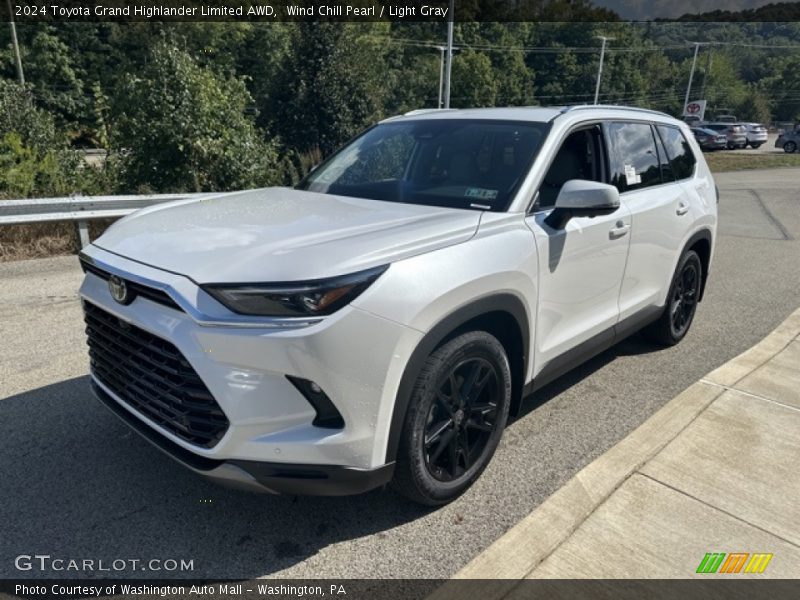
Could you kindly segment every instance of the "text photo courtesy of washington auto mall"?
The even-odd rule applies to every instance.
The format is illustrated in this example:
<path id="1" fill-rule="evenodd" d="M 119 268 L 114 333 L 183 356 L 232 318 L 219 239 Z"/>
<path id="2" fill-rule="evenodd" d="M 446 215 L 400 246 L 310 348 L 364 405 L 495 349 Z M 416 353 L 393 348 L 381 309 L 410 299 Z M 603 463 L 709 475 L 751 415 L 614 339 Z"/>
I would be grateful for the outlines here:
<path id="1" fill-rule="evenodd" d="M 795 598 L 800 571 L 800 34 L 800 3 L 757 0 L 0 0 L 0 600 L 328 598 L 422 600 L 488 599 Z"/>

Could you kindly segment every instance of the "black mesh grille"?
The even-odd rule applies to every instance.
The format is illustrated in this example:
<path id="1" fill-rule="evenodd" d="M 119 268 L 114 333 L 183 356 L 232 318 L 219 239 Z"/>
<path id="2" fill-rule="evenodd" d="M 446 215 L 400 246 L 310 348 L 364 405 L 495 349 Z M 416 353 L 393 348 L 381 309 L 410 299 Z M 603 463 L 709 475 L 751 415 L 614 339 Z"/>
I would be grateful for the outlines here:
<path id="1" fill-rule="evenodd" d="M 176 310 L 182 310 L 178 304 L 165 292 L 159 289 L 143 285 L 133 281 L 125 279 L 126 284 L 131 293 L 136 297 L 140 296 Z M 109 279 L 111 274 L 81 258 L 81 265 L 84 272 L 90 272 L 99 277 L 105 280 Z"/>
<path id="2" fill-rule="evenodd" d="M 203 382 L 179 350 L 171 343 L 123 321 L 92 304 L 83 302 L 92 372 L 96 377 L 122 400 L 148 418 L 186 441 L 207 448 L 213 447 L 223 436 L 229 425 L 227 418 Z"/>

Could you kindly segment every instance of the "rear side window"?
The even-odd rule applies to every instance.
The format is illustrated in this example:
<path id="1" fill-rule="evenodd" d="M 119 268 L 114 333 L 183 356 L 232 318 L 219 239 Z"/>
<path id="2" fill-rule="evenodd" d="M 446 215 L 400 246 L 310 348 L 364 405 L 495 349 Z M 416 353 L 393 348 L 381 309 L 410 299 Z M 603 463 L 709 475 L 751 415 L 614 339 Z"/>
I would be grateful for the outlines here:
<path id="1" fill-rule="evenodd" d="M 657 129 L 660 137 L 666 149 L 670 167 L 675 179 L 685 179 L 691 177 L 694 172 L 696 159 L 688 142 L 681 131 L 677 128 L 663 125 L 657 125 Z"/>
<path id="2" fill-rule="evenodd" d="M 620 192 L 631 191 L 661 184 L 661 172 L 655 140 L 651 126 L 645 123 L 632 123 L 614 122 L 607 125 L 607 138 L 609 149 L 610 183 L 618 188 Z"/>

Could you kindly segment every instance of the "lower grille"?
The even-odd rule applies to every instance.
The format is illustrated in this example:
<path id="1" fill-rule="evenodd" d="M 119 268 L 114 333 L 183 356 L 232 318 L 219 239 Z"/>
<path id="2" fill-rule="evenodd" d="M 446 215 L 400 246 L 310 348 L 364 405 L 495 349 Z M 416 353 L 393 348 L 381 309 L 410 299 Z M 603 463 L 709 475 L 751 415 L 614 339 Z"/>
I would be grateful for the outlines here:
<path id="1" fill-rule="evenodd" d="M 224 435 L 229 425 L 227 418 L 207 388 L 187 360 L 173 344 L 146 331 L 121 320 L 91 303 L 83 302 L 92 373 L 120 399 L 146 417 L 187 442 L 207 448 L 213 447 Z"/>

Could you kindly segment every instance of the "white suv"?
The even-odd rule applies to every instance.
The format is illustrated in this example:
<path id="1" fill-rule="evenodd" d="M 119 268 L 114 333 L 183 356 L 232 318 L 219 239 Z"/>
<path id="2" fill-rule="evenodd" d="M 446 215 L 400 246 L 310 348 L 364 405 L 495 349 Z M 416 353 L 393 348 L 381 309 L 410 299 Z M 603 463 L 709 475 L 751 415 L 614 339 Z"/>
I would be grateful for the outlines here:
<path id="1" fill-rule="evenodd" d="M 343 494 L 362 492 L 391 482 L 411 499 L 432 505 L 450 501 L 470 486 L 490 461 L 507 421 L 528 394 L 643 326 L 663 344 L 675 344 L 686 335 L 705 287 L 714 244 L 718 201 L 714 181 L 688 126 L 664 114 L 627 107 L 566 107 L 420 111 L 380 122 L 328 159 L 295 188 L 262 189 L 149 207 L 116 223 L 80 256 L 86 273 L 81 289 L 87 327 L 93 389 L 102 402 L 146 438 L 194 471 L 234 485 L 282 493 Z"/>

